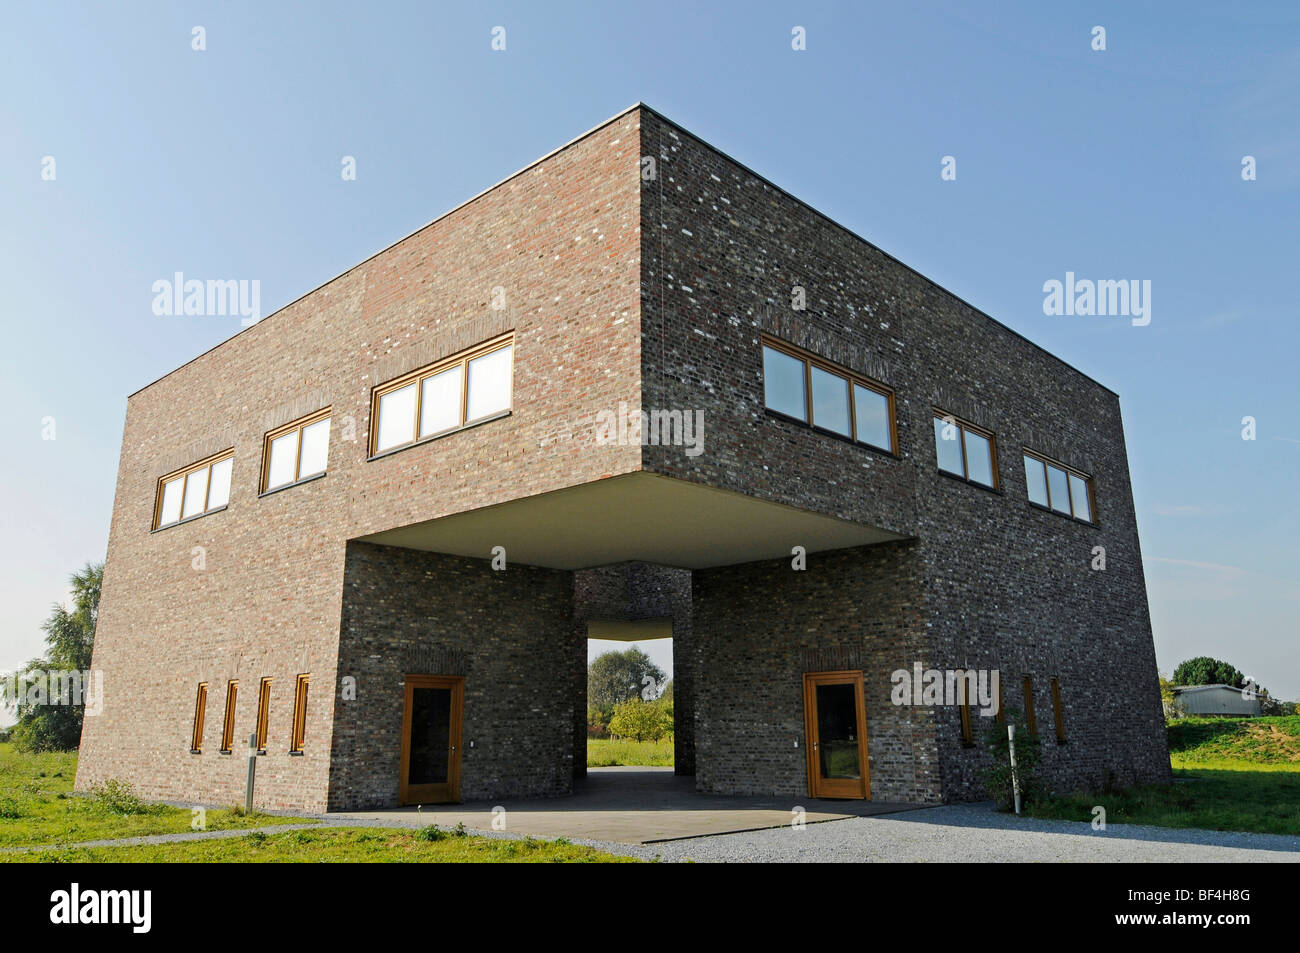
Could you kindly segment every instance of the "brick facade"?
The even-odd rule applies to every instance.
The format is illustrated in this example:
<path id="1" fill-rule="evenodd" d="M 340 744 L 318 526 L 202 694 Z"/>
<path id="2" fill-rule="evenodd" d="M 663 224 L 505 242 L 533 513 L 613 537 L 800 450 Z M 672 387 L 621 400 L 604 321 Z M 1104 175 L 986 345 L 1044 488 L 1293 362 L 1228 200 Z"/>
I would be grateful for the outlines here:
<path id="1" fill-rule="evenodd" d="M 1050 725 L 1049 676 L 1059 676 L 1070 741 L 1045 745 L 1045 772 L 1056 787 L 1169 776 L 1142 568 L 1117 396 L 643 106 L 629 110 L 159 380 L 129 398 L 94 658 L 105 679 L 105 713 L 86 719 L 77 786 L 124 777 L 145 797 L 227 804 L 243 795 L 243 757 L 217 755 L 227 679 L 239 678 L 237 747 L 254 724 L 258 678 L 274 677 L 269 749 L 259 765 L 258 804 L 315 809 L 395 804 L 401 669 L 463 666 L 466 674 L 464 797 L 566 793 L 581 765 L 586 629 L 604 573 L 624 595 L 620 618 L 673 618 L 679 771 L 694 768 L 701 790 L 804 794 L 800 673 L 833 659 L 864 671 L 873 796 L 927 801 L 978 797 L 978 751 L 961 746 L 955 709 L 903 710 L 888 704 L 888 673 L 917 661 L 933 667 L 999 667 L 1017 708 L 1020 674 L 1035 675 L 1040 723 Z M 372 534 L 640 471 L 886 530 L 907 541 L 812 555 L 804 573 L 772 560 L 686 572 L 636 561 L 610 571 L 519 566 L 497 575 L 480 559 L 357 543 Z M 510 416 L 372 460 L 367 457 L 371 387 L 510 330 L 516 335 Z M 759 333 L 767 332 L 894 389 L 899 454 L 874 452 L 765 413 Z M 328 405 L 333 419 L 326 477 L 259 497 L 262 437 L 270 429 Z M 235 450 L 230 506 L 200 519 L 149 532 L 158 477 L 228 446 Z M 705 451 L 596 442 L 591 422 L 624 403 L 629 407 L 704 410 Z M 938 473 L 930 420 L 935 406 L 995 432 L 1002 488 L 988 491 Z M 1020 451 L 1027 446 L 1094 475 L 1098 522 L 1094 527 L 1034 508 L 1027 501 Z M 312 673 L 305 753 L 287 753 L 294 675 Z M 209 682 L 204 751 L 188 752 L 196 684 Z M 807 310 L 789 309 L 794 285 L 807 289 Z M 356 677 L 358 699 L 343 701 L 338 685 Z M 1094 547 L 1106 548 L 1106 571 L 1090 569 Z M 653 177 L 643 178 L 642 155 L 656 159 Z"/>

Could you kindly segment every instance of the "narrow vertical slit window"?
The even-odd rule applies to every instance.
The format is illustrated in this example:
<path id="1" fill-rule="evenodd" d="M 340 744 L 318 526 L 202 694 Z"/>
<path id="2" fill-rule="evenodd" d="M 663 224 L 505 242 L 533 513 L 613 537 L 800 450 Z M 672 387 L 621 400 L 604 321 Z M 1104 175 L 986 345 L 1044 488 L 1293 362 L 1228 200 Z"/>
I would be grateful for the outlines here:
<path id="1" fill-rule="evenodd" d="M 235 726 L 236 705 L 238 684 L 237 680 L 229 680 L 227 688 L 220 752 L 228 753 L 232 752 Z"/>
<path id="2" fill-rule="evenodd" d="M 962 672 L 957 681 L 959 696 L 962 744 L 969 746 L 974 744 L 968 680 Z"/>
<path id="3" fill-rule="evenodd" d="M 1060 693 L 1059 678 L 1053 675 L 1050 680 L 1051 694 L 1053 703 L 1056 739 L 1058 744 L 1066 744 L 1066 739 L 1063 711 Z"/>
<path id="4" fill-rule="evenodd" d="M 198 684 L 192 730 L 191 753 L 201 753 L 203 736 L 205 715 L 207 704 L 207 682 Z"/>
<path id="5" fill-rule="evenodd" d="M 1037 728 L 1034 703 L 1033 685 L 1032 676 L 1026 674 L 1023 678 L 1023 689 L 1025 709 L 1025 716 L 1027 727 L 1031 733 L 1037 734 Z"/>
<path id="6" fill-rule="evenodd" d="M 265 677 L 260 680 L 255 740 L 256 748 L 259 753 L 265 753 L 268 735 L 269 710 L 271 694 L 272 678 Z"/>
<path id="7" fill-rule="evenodd" d="M 294 710 L 290 751 L 297 753 L 303 750 L 305 739 L 305 731 L 309 678 L 309 674 L 299 674 L 296 680 Z"/>

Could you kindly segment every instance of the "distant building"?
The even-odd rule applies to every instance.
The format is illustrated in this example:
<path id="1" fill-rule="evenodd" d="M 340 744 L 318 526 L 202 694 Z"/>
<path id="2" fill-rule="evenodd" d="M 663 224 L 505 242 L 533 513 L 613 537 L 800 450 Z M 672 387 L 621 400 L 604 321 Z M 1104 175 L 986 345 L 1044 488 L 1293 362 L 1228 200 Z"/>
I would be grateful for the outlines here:
<path id="1" fill-rule="evenodd" d="M 1189 715 L 1216 715 L 1259 716 L 1261 712 L 1261 702 L 1258 694 L 1223 684 L 1180 686 L 1174 688 L 1175 705 Z"/>

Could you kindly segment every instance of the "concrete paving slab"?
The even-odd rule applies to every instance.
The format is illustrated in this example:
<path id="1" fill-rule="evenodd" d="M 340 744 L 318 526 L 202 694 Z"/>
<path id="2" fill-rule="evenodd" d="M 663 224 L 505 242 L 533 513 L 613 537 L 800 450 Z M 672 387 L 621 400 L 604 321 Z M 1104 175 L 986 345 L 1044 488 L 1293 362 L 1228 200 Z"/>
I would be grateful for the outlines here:
<path id="1" fill-rule="evenodd" d="M 472 830 L 493 830 L 494 808 L 505 808 L 505 831 L 552 839 L 557 837 L 631 844 L 639 844 L 789 826 L 800 807 L 808 824 L 913 810 L 925 805 L 893 802 L 772 797 L 745 797 L 697 794 L 693 778 L 673 775 L 673 768 L 589 768 L 588 777 L 577 782 L 572 797 L 529 799 L 404 807 L 374 811 L 331 813 L 326 819 L 415 827 L 433 824 L 446 828 L 462 824 Z"/>

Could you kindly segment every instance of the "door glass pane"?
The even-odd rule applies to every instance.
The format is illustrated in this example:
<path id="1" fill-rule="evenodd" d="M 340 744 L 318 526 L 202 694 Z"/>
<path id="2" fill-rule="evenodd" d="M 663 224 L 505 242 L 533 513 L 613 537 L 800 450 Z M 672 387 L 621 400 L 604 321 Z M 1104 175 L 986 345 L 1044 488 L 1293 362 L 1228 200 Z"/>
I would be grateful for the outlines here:
<path id="1" fill-rule="evenodd" d="M 961 431 L 959 426 L 947 424 L 942 418 L 934 417 L 934 425 L 937 457 L 939 469 L 959 476 L 965 476 L 962 460 L 962 452 L 960 443 Z"/>
<path id="2" fill-rule="evenodd" d="M 850 435 L 849 391 L 847 380 L 814 366 L 811 370 L 811 382 L 813 398 L 813 422 L 816 426 L 843 435 Z"/>
<path id="3" fill-rule="evenodd" d="M 227 458 L 212 465 L 211 470 L 211 484 L 208 495 L 208 505 L 209 509 L 220 507 L 228 504 L 233 458 Z"/>
<path id="4" fill-rule="evenodd" d="M 181 507 L 182 477 L 165 482 L 163 489 L 163 496 L 159 521 L 160 526 L 175 522 L 180 519 Z"/>
<path id="5" fill-rule="evenodd" d="M 816 685 L 816 701 L 820 770 L 822 778 L 860 779 L 859 751 L 857 733 L 856 688 L 850 684 Z"/>
<path id="6" fill-rule="evenodd" d="M 446 783 L 448 778 L 450 731 L 451 690 L 443 688 L 427 688 L 415 687 L 412 692 L 410 753 L 407 783 L 411 785 Z"/>
<path id="7" fill-rule="evenodd" d="M 510 409 L 511 400 L 511 382 L 512 346 L 507 346 L 468 362 L 467 421 Z"/>
<path id="8" fill-rule="evenodd" d="M 803 361 L 766 346 L 763 350 L 765 401 L 766 407 L 802 421 L 807 420 L 804 368 Z"/>
<path id="9" fill-rule="evenodd" d="M 186 518 L 200 513 L 204 511 L 209 471 L 208 466 L 187 475 L 182 513 L 182 517 Z"/>
<path id="10" fill-rule="evenodd" d="M 1069 477 L 1073 510 L 1073 516 L 1091 522 L 1091 517 L 1087 486 L 1085 480 L 1071 473 Z"/>
<path id="11" fill-rule="evenodd" d="M 267 490 L 294 482 L 298 450 L 299 432 L 294 430 L 275 439 L 270 442 Z"/>
<path id="12" fill-rule="evenodd" d="M 1067 514 L 1071 513 L 1068 490 L 1067 475 L 1065 471 L 1059 468 L 1049 465 L 1047 468 L 1052 510 Z"/>
<path id="13" fill-rule="evenodd" d="M 424 380 L 422 386 L 420 429 L 421 438 L 460 425 L 462 378 L 460 364 Z"/>
<path id="14" fill-rule="evenodd" d="M 854 390 L 855 411 L 857 431 L 856 439 L 862 442 L 884 450 L 892 450 L 889 417 L 889 401 L 885 395 L 870 389 L 855 385 Z"/>
<path id="15" fill-rule="evenodd" d="M 1043 462 L 1028 456 L 1024 456 L 1024 463 L 1029 500 L 1044 507 L 1048 505 L 1047 487 L 1044 466 Z"/>
<path id="16" fill-rule="evenodd" d="M 964 430 L 966 453 L 966 459 L 968 471 L 967 476 L 970 481 L 992 487 L 994 483 L 990 441 L 986 438 L 969 430 Z"/>
<path id="17" fill-rule="evenodd" d="M 306 477 L 325 472 L 327 467 L 328 444 L 330 428 L 330 419 L 326 418 L 302 428 L 300 460 L 298 478 L 302 479 Z"/>
<path id="18" fill-rule="evenodd" d="M 382 395 L 379 400 L 379 418 L 376 450 L 381 451 L 410 442 L 414 439 L 415 427 L 417 383 L 414 383 Z"/>

